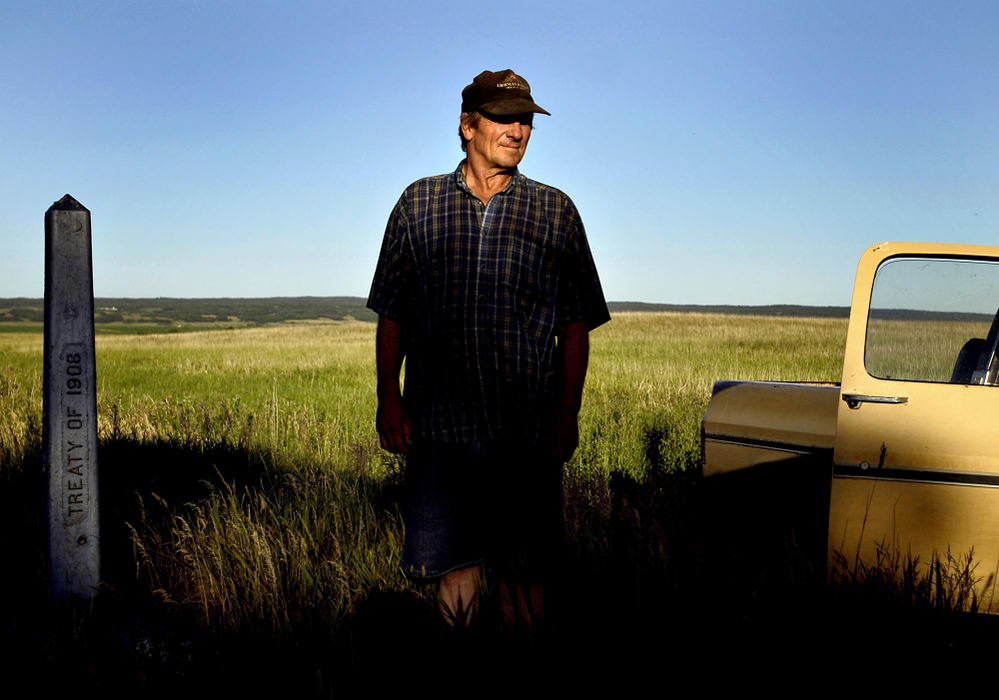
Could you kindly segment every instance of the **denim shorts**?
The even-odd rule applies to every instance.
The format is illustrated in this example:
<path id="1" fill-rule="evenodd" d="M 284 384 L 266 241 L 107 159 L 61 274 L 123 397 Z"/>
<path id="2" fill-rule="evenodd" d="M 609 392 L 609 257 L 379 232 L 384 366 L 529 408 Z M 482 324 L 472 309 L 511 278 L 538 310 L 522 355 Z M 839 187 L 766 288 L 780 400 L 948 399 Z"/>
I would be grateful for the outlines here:
<path id="1" fill-rule="evenodd" d="M 509 581 L 540 582 L 548 579 L 561 553 L 564 531 L 561 488 L 562 463 L 538 448 L 502 443 L 476 443 L 468 444 L 420 443 L 412 446 L 406 468 L 407 495 L 403 568 L 408 576 L 419 579 L 436 578 L 457 569 L 484 564 L 489 572 Z"/>

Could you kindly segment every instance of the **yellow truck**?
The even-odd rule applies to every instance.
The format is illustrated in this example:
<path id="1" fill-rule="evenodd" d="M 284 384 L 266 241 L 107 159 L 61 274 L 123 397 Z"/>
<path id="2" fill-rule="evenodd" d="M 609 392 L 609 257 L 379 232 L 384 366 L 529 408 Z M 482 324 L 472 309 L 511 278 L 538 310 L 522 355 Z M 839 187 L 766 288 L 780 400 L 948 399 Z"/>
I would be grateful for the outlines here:
<path id="1" fill-rule="evenodd" d="M 780 474 L 774 482 L 798 479 L 807 470 L 820 493 L 784 493 L 823 514 L 826 565 L 854 571 L 892 556 L 907 558 L 924 568 L 935 558 L 973 556 L 979 599 L 990 607 L 999 565 L 999 247 L 989 246 L 892 242 L 874 245 L 861 256 L 855 283 L 840 384 L 717 381 L 702 426 L 702 468 L 705 479 L 748 478 L 754 474 Z"/>

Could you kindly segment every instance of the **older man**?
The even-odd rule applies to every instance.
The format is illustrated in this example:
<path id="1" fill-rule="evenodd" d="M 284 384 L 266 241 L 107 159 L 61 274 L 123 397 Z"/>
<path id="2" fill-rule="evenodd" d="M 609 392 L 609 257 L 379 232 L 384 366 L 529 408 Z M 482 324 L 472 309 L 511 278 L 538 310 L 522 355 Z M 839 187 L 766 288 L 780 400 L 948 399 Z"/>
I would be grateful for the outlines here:
<path id="1" fill-rule="evenodd" d="M 571 200 L 561 191 L 522 176 L 517 167 L 526 153 L 535 114 L 550 114 L 534 102 L 527 81 L 510 70 L 480 73 L 463 91 L 459 133 L 466 157 L 453 173 L 418 180 L 405 190 L 389 218 L 368 304 L 379 316 L 377 339 L 378 404 L 377 427 L 383 449 L 407 455 L 406 537 L 402 564 L 410 577 L 438 579 L 441 608 L 450 621 L 464 625 L 476 611 L 484 569 L 497 576 L 504 620 L 530 623 L 543 615 L 542 589 L 562 536 L 561 467 L 579 443 L 577 422 L 588 358 L 588 331 L 610 319 L 580 218 Z M 399 377 L 405 357 L 405 392 L 400 392 Z"/>

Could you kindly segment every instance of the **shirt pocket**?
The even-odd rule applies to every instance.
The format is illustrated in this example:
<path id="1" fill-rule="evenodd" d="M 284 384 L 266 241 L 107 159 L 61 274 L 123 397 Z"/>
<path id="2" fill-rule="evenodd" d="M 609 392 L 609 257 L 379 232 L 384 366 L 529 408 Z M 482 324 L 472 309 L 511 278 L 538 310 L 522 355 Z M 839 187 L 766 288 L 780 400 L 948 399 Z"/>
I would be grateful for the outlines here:
<path id="1" fill-rule="evenodd" d="M 554 308 L 557 290 L 557 268 L 558 252 L 548 237 L 541 235 L 534 230 L 513 235 L 503 270 L 503 284 L 512 303 L 522 314 L 544 313 Z"/>

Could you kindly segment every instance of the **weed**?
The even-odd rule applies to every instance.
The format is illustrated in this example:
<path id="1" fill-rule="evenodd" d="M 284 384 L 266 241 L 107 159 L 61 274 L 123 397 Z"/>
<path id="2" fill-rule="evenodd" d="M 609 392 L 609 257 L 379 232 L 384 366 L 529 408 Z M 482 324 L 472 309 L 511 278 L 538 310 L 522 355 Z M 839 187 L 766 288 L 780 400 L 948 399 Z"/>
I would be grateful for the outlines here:
<path id="1" fill-rule="evenodd" d="M 858 558 L 851 564 L 840 551 L 833 552 L 833 571 L 829 574 L 832 585 L 842 594 L 870 601 L 881 601 L 907 608 L 931 609 L 952 612 L 994 612 L 995 572 L 985 576 L 977 574 L 978 564 L 975 560 L 973 547 L 966 553 L 955 555 L 949 548 L 942 555 L 934 551 L 926 563 L 906 549 L 904 553 L 898 542 L 890 542 L 886 539 L 876 542 L 873 561 L 868 563 Z"/>

